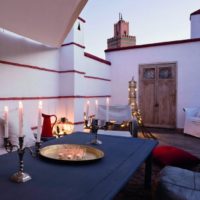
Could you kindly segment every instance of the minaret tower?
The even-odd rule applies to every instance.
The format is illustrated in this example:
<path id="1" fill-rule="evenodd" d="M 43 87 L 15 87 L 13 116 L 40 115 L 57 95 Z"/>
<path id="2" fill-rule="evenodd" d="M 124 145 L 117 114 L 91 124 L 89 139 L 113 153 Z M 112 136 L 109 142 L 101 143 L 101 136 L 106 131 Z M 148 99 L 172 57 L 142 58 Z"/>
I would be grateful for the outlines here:
<path id="1" fill-rule="evenodd" d="M 122 15 L 123 14 L 119 13 L 119 21 L 115 24 L 114 25 L 114 37 L 111 38 L 107 40 L 107 45 L 108 49 L 119 48 L 123 47 L 132 46 L 136 45 L 136 37 L 134 36 L 130 36 L 129 33 L 129 22 L 125 22 L 122 17 Z"/>

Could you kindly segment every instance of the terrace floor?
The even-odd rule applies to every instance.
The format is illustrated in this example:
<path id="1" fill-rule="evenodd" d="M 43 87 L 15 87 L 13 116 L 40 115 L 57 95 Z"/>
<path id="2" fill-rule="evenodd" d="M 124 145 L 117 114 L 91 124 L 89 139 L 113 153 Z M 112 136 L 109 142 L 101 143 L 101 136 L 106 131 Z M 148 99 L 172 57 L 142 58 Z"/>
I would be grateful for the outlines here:
<path id="1" fill-rule="evenodd" d="M 115 200 L 153 200 L 154 198 L 154 194 L 156 186 L 156 181 L 159 175 L 161 168 L 154 164 L 153 162 L 152 173 L 152 189 L 148 190 L 144 188 L 144 171 L 145 165 L 141 166 L 124 187 L 118 194 L 114 199 Z M 168 129 L 149 128 L 148 130 L 158 139 L 159 143 L 159 145 L 168 145 L 178 147 L 193 154 L 200 158 L 200 138 L 198 138 L 181 133 L 175 130 L 169 129 Z M 193 169 L 196 171 L 200 171 L 200 164 Z M 139 132 L 139 138 L 143 138 L 143 134 Z"/>

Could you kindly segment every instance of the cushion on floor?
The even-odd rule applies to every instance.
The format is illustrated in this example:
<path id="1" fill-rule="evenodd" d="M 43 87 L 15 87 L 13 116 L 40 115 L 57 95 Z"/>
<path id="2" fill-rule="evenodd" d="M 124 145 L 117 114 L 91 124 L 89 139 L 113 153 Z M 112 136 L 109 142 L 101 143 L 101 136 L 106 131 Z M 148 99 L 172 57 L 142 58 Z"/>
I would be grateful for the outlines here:
<path id="1" fill-rule="evenodd" d="M 176 167 L 166 166 L 160 173 L 157 183 L 157 186 L 155 194 L 156 200 L 199 200 L 200 198 L 200 173 Z"/>
<path id="2" fill-rule="evenodd" d="M 200 159 L 197 157 L 188 152 L 176 147 L 170 146 L 157 146 L 153 151 L 153 158 L 156 163 L 163 167 L 167 165 L 175 166 L 179 167 L 186 168 L 194 166 L 199 163 L 200 163 Z"/>

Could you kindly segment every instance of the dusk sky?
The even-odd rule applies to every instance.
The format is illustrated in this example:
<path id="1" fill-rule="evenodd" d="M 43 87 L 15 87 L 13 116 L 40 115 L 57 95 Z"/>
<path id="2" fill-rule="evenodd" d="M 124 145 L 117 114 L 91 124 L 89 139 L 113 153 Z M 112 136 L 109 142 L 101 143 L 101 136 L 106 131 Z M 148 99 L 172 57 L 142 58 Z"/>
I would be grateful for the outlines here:
<path id="1" fill-rule="evenodd" d="M 200 0 L 88 0 L 88 2 L 80 15 L 85 21 L 86 19 L 84 36 L 85 40 L 86 51 L 100 57 L 105 58 L 104 51 L 107 47 L 107 39 L 113 37 L 113 25 L 118 21 L 119 17 L 119 12 L 122 13 L 123 19 L 129 22 L 130 35 L 136 35 L 136 45 L 145 44 L 158 42 L 169 41 L 184 39 L 190 39 L 190 14 L 196 10 L 200 9 Z"/>

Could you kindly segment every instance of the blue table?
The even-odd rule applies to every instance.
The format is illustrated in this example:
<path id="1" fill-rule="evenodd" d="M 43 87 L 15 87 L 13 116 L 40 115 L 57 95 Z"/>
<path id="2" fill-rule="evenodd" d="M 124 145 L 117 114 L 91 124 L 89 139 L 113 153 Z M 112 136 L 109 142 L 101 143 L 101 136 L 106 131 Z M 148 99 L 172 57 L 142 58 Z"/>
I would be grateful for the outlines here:
<path id="1" fill-rule="evenodd" d="M 25 171 L 32 176 L 32 180 L 25 183 L 16 184 L 10 181 L 9 178 L 14 172 L 18 171 L 18 157 L 16 152 L 0 156 L 0 199 L 5 200 L 19 199 L 22 200 L 64 200 L 68 199 L 73 200 L 93 200 L 112 199 L 120 190 L 139 167 L 146 161 L 145 186 L 150 188 L 151 178 L 151 153 L 153 149 L 157 144 L 157 141 L 144 139 L 116 137 L 110 136 L 100 135 L 99 139 L 104 143 L 94 147 L 101 149 L 105 154 L 103 159 L 87 164 L 62 164 L 55 162 L 49 162 L 39 158 L 33 158 L 27 151 L 24 157 Z M 51 144 L 85 144 L 92 139 L 91 134 L 78 132 L 58 139 L 52 140 L 44 143 L 43 147 Z"/>

